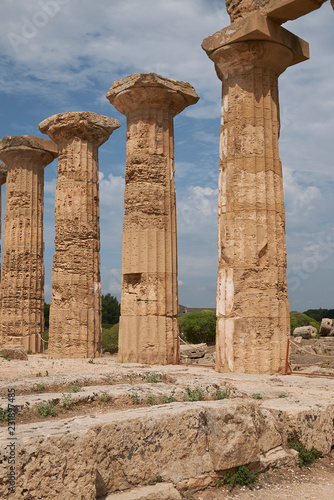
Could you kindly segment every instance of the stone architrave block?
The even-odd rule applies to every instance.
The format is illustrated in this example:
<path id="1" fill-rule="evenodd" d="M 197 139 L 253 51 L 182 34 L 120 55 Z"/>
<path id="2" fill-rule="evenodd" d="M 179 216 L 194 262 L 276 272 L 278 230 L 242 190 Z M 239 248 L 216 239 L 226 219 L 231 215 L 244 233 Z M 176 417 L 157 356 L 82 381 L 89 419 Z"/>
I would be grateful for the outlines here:
<path id="1" fill-rule="evenodd" d="M 320 329 L 320 331 L 319 332 L 321 336 L 332 336 L 333 323 L 333 319 L 325 318 L 323 318 L 321 322 Z"/>

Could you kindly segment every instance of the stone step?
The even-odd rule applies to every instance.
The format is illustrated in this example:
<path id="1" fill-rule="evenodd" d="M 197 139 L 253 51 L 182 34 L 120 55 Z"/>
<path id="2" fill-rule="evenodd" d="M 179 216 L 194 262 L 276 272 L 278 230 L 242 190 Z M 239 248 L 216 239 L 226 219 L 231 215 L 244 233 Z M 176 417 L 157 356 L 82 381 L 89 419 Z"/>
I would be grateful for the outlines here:
<path id="1" fill-rule="evenodd" d="M 330 402 L 321 404 L 320 400 L 302 404 L 290 398 L 261 400 L 241 399 L 176 403 L 103 414 L 19 425 L 16 430 L 17 464 L 16 494 L 19 499 L 24 493 L 27 497 L 36 499 L 71 498 L 91 499 L 142 486 L 159 478 L 174 485 L 178 491 L 186 491 L 189 485 L 203 481 L 206 485 L 211 484 L 221 471 L 245 464 L 260 464 L 262 455 L 286 445 L 288 434 L 297 433 L 308 448 L 315 447 L 324 453 L 329 453 L 333 439 L 334 405 Z M 0 428 L 0 462 L 6 465 L 11 449 L 7 428 Z M 0 469 L 0 498 L 6 498 L 8 476 L 6 466 Z"/>

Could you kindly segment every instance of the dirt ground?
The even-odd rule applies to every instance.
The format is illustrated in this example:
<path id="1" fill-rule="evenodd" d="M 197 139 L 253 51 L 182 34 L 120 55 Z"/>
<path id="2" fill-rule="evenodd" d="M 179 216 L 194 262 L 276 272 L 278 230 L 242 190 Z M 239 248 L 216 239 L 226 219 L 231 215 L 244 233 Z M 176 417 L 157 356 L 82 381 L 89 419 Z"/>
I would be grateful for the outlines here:
<path id="1" fill-rule="evenodd" d="M 282 468 L 277 470 L 271 470 L 259 476 L 259 484 L 252 490 L 245 487 L 235 487 L 232 491 L 226 486 L 218 488 L 210 488 L 204 491 L 193 494 L 185 494 L 185 498 L 196 500 L 279 500 L 287 499 L 302 500 L 334 500 L 334 451 L 329 455 L 320 459 L 311 467 Z"/>

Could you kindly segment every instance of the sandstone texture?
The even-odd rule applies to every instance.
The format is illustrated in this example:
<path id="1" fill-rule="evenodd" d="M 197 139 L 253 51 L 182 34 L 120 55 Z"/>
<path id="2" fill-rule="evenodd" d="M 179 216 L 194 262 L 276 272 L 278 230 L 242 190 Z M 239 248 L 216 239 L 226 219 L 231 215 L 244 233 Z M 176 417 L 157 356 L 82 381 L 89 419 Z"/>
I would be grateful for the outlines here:
<path id="1" fill-rule="evenodd" d="M 320 331 L 319 332 L 321 336 L 333 336 L 334 334 L 334 330 L 333 319 L 325 318 L 323 318 L 321 322 L 320 329 Z"/>
<path id="2" fill-rule="evenodd" d="M 232 22 L 250 15 L 256 10 L 260 10 L 262 14 L 267 15 L 278 23 L 281 24 L 289 20 L 293 20 L 319 8 L 326 0 L 226 0 L 226 6 Z M 332 4 L 333 6 L 333 0 L 331 0 Z"/>
<path id="3" fill-rule="evenodd" d="M 52 273 L 52 296 L 50 310 L 49 346 L 48 353 L 52 358 L 69 357 L 93 358 L 101 355 L 101 292 L 100 269 L 99 191 L 98 168 L 98 149 L 120 125 L 119 121 L 108 117 L 89 112 L 69 112 L 51 116 L 40 124 L 40 130 L 54 140 L 58 147 L 59 154 L 57 183 L 55 203 L 55 250 Z"/>
<path id="4" fill-rule="evenodd" d="M 0 236 L 2 236 L 2 227 L 1 206 L 1 186 L 6 182 L 7 172 L 7 167 L 4 163 L 0 162 Z M 1 244 L 0 246 L 0 255 L 1 253 Z M 0 265 L 0 274 L 1 272 L 1 263 Z M 1 273 L 0 275 L 0 280 L 1 278 Z M 0 333 L 0 337 L 1 339 L 1 335 Z"/>
<path id="5" fill-rule="evenodd" d="M 179 492 L 201 489 L 212 485 L 222 472 L 234 466 L 251 464 L 259 470 L 295 463 L 296 455 L 286 447 L 288 435 L 296 435 L 308 448 L 315 447 L 326 455 L 334 443 L 334 379 L 328 378 L 217 373 L 213 369 L 190 366 L 155 366 L 154 369 L 136 364 L 118 364 L 115 357 L 99 358 L 92 365 L 85 359 L 52 360 L 43 355 L 28 355 L 28 361 L 8 361 L 0 357 L 0 378 L 1 408 L 6 408 L 8 387 L 14 388 L 17 394 L 15 402 L 18 406 L 16 435 L 17 493 L 8 498 L 57 498 L 66 500 L 70 498 L 89 499 L 118 494 L 131 495 L 131 490 L 141 488 L 159 476 L 167 483 L 172 483 Z M 110 399 L 102 414 L 96 407 L 83 415 L 79 414 L 86 406 L 66 411 L 62 419 L 46 417 L 44 421 L 21 422 L 21 404 L 30 414 L 38 399 L 49 403 L 53 393 L 37 394 L 32 388 L 37 382 L 52 386 L 62 383 L 84 385 L 78 393 L 72 394 L 81 403 L 89 404 L 89 397 L 99 400 L 102 394 L 109 393 Z M 4 421 L 0 426 L 0 497 L 6 498 L 7 478 L 8 433 L 7 425 Z M 181 396 L 176 402 L 146 407 L 148 393 Z M 203 389 L 205 401 L 182 402 L 187 387 Z M 137 393 L 140 400 L 137 406 L 130 403 L 129 409 L 120 408 L 121 399 Z M 153 372 L 166 382 L 154 384 L 146 382 Z M 217 389 L 227 393 L 227 399 L 213 401 Z M 91 386 L 94 380 L 104 381 L 104 386 Z M 35 378 L 38 370 L 47 376 Z M 54 393 L 53 397 L 59 399 L 60 393 Z"/>
<path id="6" fill-rule="evenodd" d="M 317 330 L 315 327 L 309 326 L 305 326 L 303 327 L 298 327 L 294 329 L 293 334 L 294 337 L 301 337 L 305 339 L 307 339 L 316 338 L 317 334 Z"/>
<path id="7" fill-rule="evenodd" d="M 12 359 L 17 360 L 28 360 L 28 356 L 26 351 L 23 346 L 6 344 L 7 345 L 2 345 L 0 348 L 0 355 L 1 355 L 6 358 L 12 360 Z"/>
<path id="8" fill-rule="evenodd" d="M 3 250 L 1 285 L 1 302 L 0 323 L 1 331 L 0 344 L 8 343 L 21 345 L 27 350 L 34 352 L 42 352 L 43 348 L 42 336 L 44 332 L 44 255 L 43 230 L 44 168 L 57 157 L 57 146 L 51 141 L 31 136 L 8 136 L 0 140 L 0 157 L 7 164 L 6 193 L 6 209 L 4 221 Z"/>
<path id="9" fill-rule="evenodd" d="M 128 492 L 118 493 L 112 494 L 107 496 L 105 500 L 181 500 L 182 498 L 180 494 L 174 487 L 172 483 L 159 483 L 159 484 L 150 486 L 146 486 L 134 489 Z"/>
<path id="10" fill-rule="evenodd" d="M 176 210 L 173 118 L 186 107 L 197 102 L 199 98 L 192 86 L 187 83 L 168 79 L 153 73 L 143 73 L 129 76 L 113 83 L 107 95 L 110 102 L 127 117 L 127 151 L 125 179 L 126 184 L 124 199 L 125 210 L 123 232 L 121 313 L 119 332 L 119 361 L 159 364 L 172 363 L 176 361 L 176 352 L 178 329 L 176 317 L 178 310 Z"/>
<path id="11" fill-rule="evenodd" d="M 218 254 L 216 364 L 216 370 L 224 372 L 272 373 L 284 373 L 290 324 L 286 274 L 285 213 L 284 207 L 282 173 L 278 144 L 280 123 L 279 118 L 278 77 L 287 67 L 307 58 L 307 45 L 272 21 L 267 20 L 261 13 L 252 13 L 248 8 L 255 4 L 259 7 L 269 2 L 230 2 L 229 7 L 234 14 L 246 12 L 251 15 L 236 22 L 231 26 L 205 39 L 202 46 L 215 65 L 217 75 L 223 81 L 218 214 Z"/>

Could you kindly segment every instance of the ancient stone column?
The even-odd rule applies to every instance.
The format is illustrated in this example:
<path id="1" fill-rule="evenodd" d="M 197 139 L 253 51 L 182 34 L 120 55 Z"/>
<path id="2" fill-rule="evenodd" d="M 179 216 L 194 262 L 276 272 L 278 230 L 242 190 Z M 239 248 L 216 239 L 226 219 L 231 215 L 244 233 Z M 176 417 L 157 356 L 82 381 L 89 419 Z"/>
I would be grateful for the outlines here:
<path id="1" fill-rule="evenodd" d="M 156 364 L 166 364 L 175 362 L 178 333 L 176 316 L 178 309 L 176 210 L 174 174 L 174 149 L 173 118 L 186 107 L 197 102 L 198 97 L 192 86 L 187 83 L 167 79 L 152 73 L 144 73 L 129 76 L 114 83 L 107 94 L 109 101 L 122 113 L 127 116 L 127 152 L 125 182 L 125 210 L 123 234 L 121 312 L 119 334 L 119 348 L 118 361 L 123 362 L 134 362 Z"/>
<path id="2" fill-rule="evenodd" d="M 286 277 L 285 219 L 281 165 L 278 146 L 279 128 L 278 76 L 289 66 L 307 58 L 307 44 L 257 12 L 204 40 L 202 46 L 214 63 L 218 76 L 223 81 L 220 150 L 219 200 L 218 215 L 218 238 L 219 260 L 217 291 L 217 304 L 216 369 L 221 372 L 272 373 L 282 373 L 284 369 L 290 321 Z"/>
<path id="3" fill-rule="evenodd" d="M 0 162 L 0 241 L 2 237 L 2 223 L 1 204 L 1 186 L 6 182 L 7 172 L 7 167 L 4 163 Z M 1 263 L 0 265 L 0 282 L 1 280 Z M 0 244 L 0 254 L 2 258 L 1 251 L 2 249 Z"/>
<path id="4" fill-rule="evenodd" d="M 41 123 L 39 128 L 57 143 L 59 156 L 55 204 L 55 250 L 52 273 L 52 296 L 50 308 L 49 346 L 48 355 L 54 358 L 93 358 L 101 355 L 101 294 L 100 261 L 99 198 L 98 161 L 98 149 L 120 125 L 120 121 L 90 112 L 69 112 L 52 116 Z"/>
<path id="5" fill-rule="evenodd" d="M 1 343 L 24 345 L 25 349 L 35 352 L 43 352 L 42 336 L 44 332 L 44 259 L 43 226 L 44 172 L 44 167 L 54 160 L 57 156 L 57 148 L 53 142 L 45 139 L 24 135 L 26 136 L 9 136 L 0 140 L 0 158 L 6 162 L 7 168 L 6 193 L 6 207 L 4 223 L 3 250 L 1 285 L 1 309 L 0 313 Z"/>

